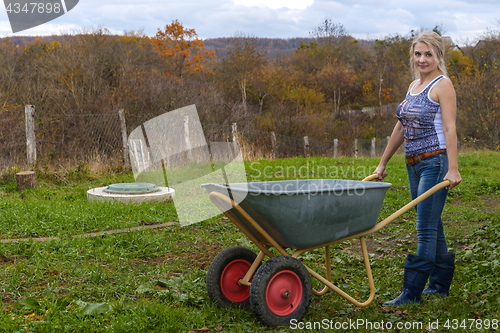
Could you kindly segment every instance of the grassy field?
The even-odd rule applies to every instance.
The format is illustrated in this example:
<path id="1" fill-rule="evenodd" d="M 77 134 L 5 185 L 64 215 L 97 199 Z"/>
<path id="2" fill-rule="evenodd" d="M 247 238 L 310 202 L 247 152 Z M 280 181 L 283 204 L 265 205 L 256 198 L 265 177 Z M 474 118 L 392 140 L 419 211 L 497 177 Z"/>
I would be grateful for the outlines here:
<path id="1" fill-rule="evenodd" d="M 39 172 L 37 178 L 39 185 L 36 190 L 16 191 L 15 167 L 5 172 L 0 180 L 0 284 L 1 299 L 0 332 L 187 332 L 194 329 L 200 332 L 289 332 L 299 330 L 299 326 L 270 329 L 258 323 L 251 311 L 235 309 L 218 309 L 209 299 L 204 285 L 208 266 L 217 253 L 230 246 L 241 245 L 255 249 L 231 223 L 221 216 L 187 227 L 176 226 L 95 237 L 72 237 L 85 233 L 177 221 L 173 203 L 132 205 L 86 202 L 86 190 L 107 184 L 134 181 L 131 174 L 91 174 L 84 165 L 63 174 Z M 450 192 L 443 216 L 449 248 L 457 253 L 457 267 L 450 297 L 443 299 L 433 296 L 424 298 L 422 304 L 398 308 L 384 307 L 382 303 L 398 295 L 402 285 L 404 260 L 407 253 L 416 251 L 415 214 L 413 210 L 377 233 L 366 237 L 377 293 L 374 302 L 366 308 L 357 308 L 332 291 L 321 297 L 314 297 L 302 323 L 308 331 L 320 331 L 327 326 L 333 331 L 386 331 L 390 322 L 393 328 L 402 326 L 401 332 L 456 331 L 473 332 L 499 330 L 500 276 L 500 153 L 483 151 L 459 155 L 459 164 L 464 182 Z M 322 178 L 362 179 L 375 169 L 379 159 L 357 158 L 329 159 L 325 158 L 295 159 L 246 162 L 249 181 Z M 357 241 L 348 241 L 331 247 L 334 283 L 362 300 L 368 299 L 369 291 Z M 389 165 L 387 181 L 393 184 L 386 196 L 380 218 L 386 217 L 410 201 L 403 156 L 395 156 Z M 324 266 L 324 250 L 315 250 L 304 255 L 302 260 L 319 272 Z M 17 238 L 32 238 L 28 241 L 6 242 Z M 40 237 L 58 237 L 52 240 L 36 241 Z M 316 329 L 306 328 L 315 323 Z"/>

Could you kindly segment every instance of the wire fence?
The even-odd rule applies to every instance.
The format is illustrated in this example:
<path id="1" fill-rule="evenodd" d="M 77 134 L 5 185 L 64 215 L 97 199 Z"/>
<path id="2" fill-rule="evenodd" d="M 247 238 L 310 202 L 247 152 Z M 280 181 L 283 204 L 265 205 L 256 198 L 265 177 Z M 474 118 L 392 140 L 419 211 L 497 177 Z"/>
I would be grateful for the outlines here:
<path id="1" fill-rule="evenodd" d="M 111 113 L 86 115 L 76 114 L 46 114 L 39 116 L 35 116 L 34 128 L 36 144 L 36 163 L 57 162 L 67 159 L 86 161 L 97 157 L 101 160 L 112 159 L 120 159 L 127 164 L 127 149 L 125 136 L 145 122 L 155 117 L 154 115 L 144 114 L 132 120 L 128 119 L 128 124 L 116 113 Z M 293 137 L 282 135 L 278 133 L 249 130 L 238 131 L 238 125 L 202 124 L 202 128 L 207 142 L 237 142 L 240 147 L 245 160 L 287 158 L 304 156 L 340 157 L 344 156 L 367 157 L 381 156 L 388 142 L 388 138 L 349 140 L 339 138 L 335 140 L 319 140 L 312 137 Z M 0 119 L 0 163 L 3 167 L 27 165 L 27 135 L 26 116 L 24 111 L 1 112 Z M 397 153 L 404 153 L 402 146 Z"/>
<path id="2" fill-rule="evenodd" d="M 119 117 L 117 113 L 82 115 L 75 114 L 65 115 L 51 114 L 35 117 L 35 135 L 37 158 L 37 162 L 54 161 L 62 159 L 80 159 L 85 160 L 92 156 L 111 157 L 119 154 L 123 148 Z M 0 122 L 0 162 L 3 166 L 24 165 L 27 161 L 26 120 L 24 110 L 15 112 L 3 112 Z"/>
<path id="3" fill-rule="evenodd" d="M 38 123 L 38 128 L 36 140 L 37 144 L 37 149 L 42 157 L 47 156 L 51 158 L 66 158 L 70 157 L 79 158 L 84 158 L 92 154 L 98 154 L 106 156 L 110 156 L 121 150 L 120 146 L 122 142 L 120 128 L 120 124 L 118 114 L 96 114 L 94 115 L 49 115 L 42 121 Z"/>
<path id="4" fill-rule="evenodd" d="M 2 112 L 0 119 L 0 160 L 2 164 L 9 166 L 19 164 L 26 161 L 26 146 L 25 131 L 24 127 L 25 123 L 24 118 L 24 111 L 11 111 L 7 112 Z"/>

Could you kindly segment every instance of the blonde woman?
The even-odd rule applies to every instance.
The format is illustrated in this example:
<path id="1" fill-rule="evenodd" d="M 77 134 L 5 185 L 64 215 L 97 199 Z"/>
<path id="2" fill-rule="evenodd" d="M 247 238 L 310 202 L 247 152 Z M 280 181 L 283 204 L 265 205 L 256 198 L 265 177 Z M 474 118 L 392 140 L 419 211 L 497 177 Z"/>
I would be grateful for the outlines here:
<path id="1" fill-rule="evenodd" d="M 385 170 L 388 162 L 400 145 L 404 142 L 411 197 L 415 198 L 443 180 L 450 180 L 450 186 L 439 191 L 416 206 L 417 218 L 416 226 L 418 239 L 417 255 L 408 254 L 406 258 L 402 293 L 396 298 L 383 304 L 391 306 L 397 306 L 412 303 L 420 303 L 422 293 L 437 294 L 444 296 L 448 295 L 454 272 L 454 253 L 448 252 L 441 216 L 448 190 L 458 185 L 461 181 L 457 160 L 456 109 L 456 96 L 452 83 L 446 75 L 446 69 L 444 61 L 444 45 L 442 39 L 436 32 L 424 31 L 413 39 L 410 54 L 411 65 L 417 79 L 410 84 L 405 100 L 398 106 L 397 113 L 398 120 L 381 160 L 375 172 L 380 180 L 387 176 Z M 429 286 L 424 289 L 429 278 Z"/>

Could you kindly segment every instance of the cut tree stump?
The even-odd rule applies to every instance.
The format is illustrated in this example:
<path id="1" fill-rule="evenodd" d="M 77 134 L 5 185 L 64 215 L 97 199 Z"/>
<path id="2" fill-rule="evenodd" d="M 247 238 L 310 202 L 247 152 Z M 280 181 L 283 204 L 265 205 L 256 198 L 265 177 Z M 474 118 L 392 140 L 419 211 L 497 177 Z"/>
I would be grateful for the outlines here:
<path id="1" fill-rule="evenodd" d="M 33 171 L 25 171 L 17 173 L 16 174 L 17 188 L 20 192 L 26 188 L 36 188 L 37 184 L 36 179 L 36 173 Z"/>

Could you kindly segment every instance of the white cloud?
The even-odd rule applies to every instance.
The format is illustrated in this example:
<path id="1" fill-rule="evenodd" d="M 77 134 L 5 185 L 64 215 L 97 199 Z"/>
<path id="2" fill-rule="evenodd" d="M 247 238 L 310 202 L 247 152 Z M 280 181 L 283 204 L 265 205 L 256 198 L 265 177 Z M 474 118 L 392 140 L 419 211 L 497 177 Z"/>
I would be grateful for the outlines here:
<path id="1" fill-rule="evenodd" d="M 41 26 L 15 34 L 18 35 L 58 34 L 62 29 L 73 30 L 77 27 L 105 27 L 112 31 L 119 31 L 144 29 L 145 33 L 151 36 L 166 25 L 177 19 L 189 28 L 194 28 L 200 37 L 205 38 L 233 36 L 237 32 L 262 37 L 288 38 L 293 37 L 306 37 L 327 18 L 333 22 L 343 24 L 348 32 L 358 38 L 379 38 L 397 34 L 406 35 L 413 29 L 423 27 L 432 28 L 436 25 L 442 24 L 449 35 L 455 40 L 477 38 L 489 28 L 495 27 L 500 16 L 500 0 L 451 0 L 435 1 L 431 8 L 420 1 L 401 0 L 397 1 L 385 0 L 374 1 L 368 0 L 219 0 L 198 1 L 194 0 L 144 0 L 140 1 L 124 0 L 108 0 L 104 1 L 86 0 L 80 2 L 73 10 L 57 19 Z M 0 34 L 7 36 L 12 35 L 6 12 L 0 9 Z"/>
<path id="2" fill-rule="evenodd" d="M 250 7 L 265 7 L 273 9 L 285 8 L 292 9 L 305 9 L 313 3 L 313 0 L 266 0 L 268 1 L 262 0 L 234 0 L 234 4 Z"/>

